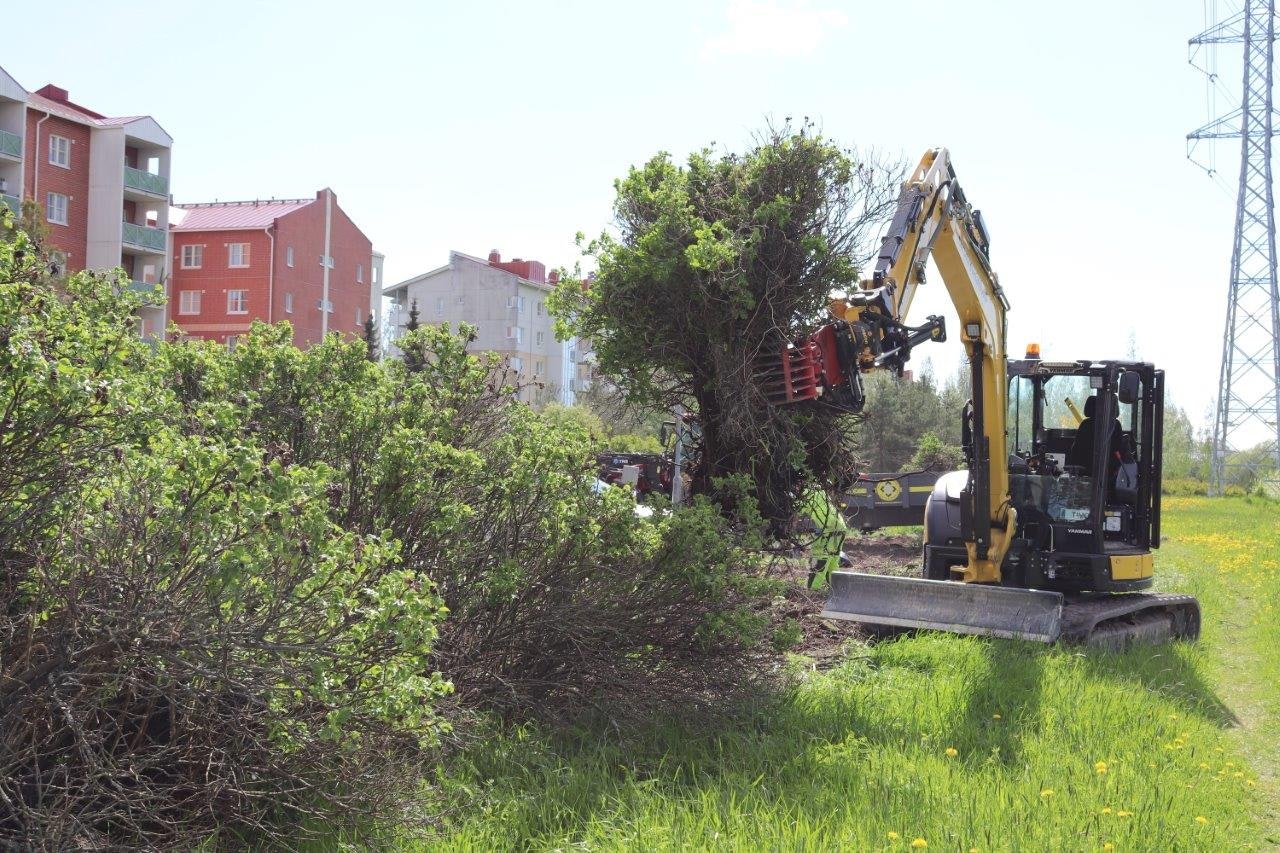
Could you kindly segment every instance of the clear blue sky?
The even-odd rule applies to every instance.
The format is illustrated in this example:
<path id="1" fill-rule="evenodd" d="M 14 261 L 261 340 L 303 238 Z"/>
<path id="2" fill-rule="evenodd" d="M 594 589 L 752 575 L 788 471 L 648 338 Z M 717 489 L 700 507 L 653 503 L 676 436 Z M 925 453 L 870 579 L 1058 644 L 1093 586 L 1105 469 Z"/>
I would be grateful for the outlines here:
<path id="1" fill-rule="evenodd" d="M 879 147 L 914 162 L 927 146 L 949 146 L 970 200 L 982 208 L 993 236 L 992 258 L 1013 303 L 1011 349 L 1038 339 L 1047 358 L 1123 357 L 1132 330 L 1138 354 L 1167 368 L 1173 398 L 1202 422 L 1213 402 L 1220 352 L 1235 198 L 1185 159 L 1185 133 L 1205 121 L 1204 79 L 1187 65 L 1187 38 L 1204 27 L 1204 8 L 1198 2 L 862 2 L 759 0 L 624 3 L 568 2 L 172 2 L 153 9 L 107 0 L 63 0 L 55 39 L 48 11 L 29 3 L 9 10 L 0 64 L 30 90 L 50 81 L 69 89 L 74 100 L 106 114 L 152 114 L 175 138 L 172 188 L 177 201 L 308 196 L 327 184 L 387 258 L 388 283 L 441 265 L 451 249 L 573 265 L 575 231 L 597 232 L 609 222 L 613 179 L 661 149 L 681 157 L 710 141 L 741 148 L 769 118 L 809 116 L 840 143 Z M 940 283 L 930 283 L 916 299 L 915 318 L 948 309 Z M 939 348 L 931 358 L 940 373 L 951 373 L 959 351 Z M 1227 184 L 1235 183 L 1234 150 L 1219 151 Z"/>

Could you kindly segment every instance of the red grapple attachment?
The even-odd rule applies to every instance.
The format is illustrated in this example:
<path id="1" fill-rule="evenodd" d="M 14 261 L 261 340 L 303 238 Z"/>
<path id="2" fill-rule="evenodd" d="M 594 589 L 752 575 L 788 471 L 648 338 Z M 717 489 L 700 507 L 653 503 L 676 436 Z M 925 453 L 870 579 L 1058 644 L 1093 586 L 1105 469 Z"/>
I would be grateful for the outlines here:
<path id="1" fill-rule="evenodd" d="M 820 382 L 821 370 L 821 354 L 818 344 L 811 339 L 805 339 L 797 344 L 789 345 L 779 353 L 762 356 L 757 360 L 755 374 L 770 404 L 781 405 L 816 399 L 822 394 Z"/>

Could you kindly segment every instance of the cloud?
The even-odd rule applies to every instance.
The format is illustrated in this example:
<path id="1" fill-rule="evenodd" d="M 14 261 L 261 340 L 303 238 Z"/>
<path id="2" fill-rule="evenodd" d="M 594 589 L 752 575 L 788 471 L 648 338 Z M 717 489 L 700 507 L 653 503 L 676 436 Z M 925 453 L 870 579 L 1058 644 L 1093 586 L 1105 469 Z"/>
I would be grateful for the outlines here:
<path id="1" fill-rule="evenodd" d="M 845 26 L 848 22 L 845 14 L 839 10 L 815 8 L 805 0 L 730 0 L 727 10 L 727 30 L 708 39 L 702 47 L 701 55 L 704 60 L 725 56 L 765 55 L 781 57 L 812 56 L 832 31 Z"/>

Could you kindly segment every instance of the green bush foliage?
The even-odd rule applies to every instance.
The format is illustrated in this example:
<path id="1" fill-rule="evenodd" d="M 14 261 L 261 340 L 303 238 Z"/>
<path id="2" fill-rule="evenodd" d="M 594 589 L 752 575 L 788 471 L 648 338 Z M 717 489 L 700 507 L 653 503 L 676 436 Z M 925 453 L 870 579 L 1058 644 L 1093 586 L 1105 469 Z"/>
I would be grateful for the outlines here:
<path id="1" fill-rule="evenodd" d="M 134 334 L 135 298 L 121 275 L 78 274 L 54 288 L 38 248 L 18 234 L 0 246 L 0 834 L 0 847 L 189 847 L 216 834 L 220 844 L 298 843 L 306 827 L 361 836 L 425 819 L 421 782 L 458 707 L 558 719 L 594 711 L 643 712 L 657 704 L 702 704 L 757 677 L 756 656 L 770 649 L 763 609 L 770 593 L 739 533 L 759 520 L 730 516 L 705 499 L 643 520 L 621 490 L 593 491 L 591 431 L 539 417 L 496 383 L 486 361 L 465 352 L 471 331 L 421 327 L 399 342 L 409 362 L 370 362 L 365 342 L 331 337 L 305 353 L 292 347 L 289 328 L 257 325 L 232 352 L 211 343 L 173 341 L 149 347 Z"/>
<path id="2" fill-rule="evenodd" d="M 856 287 L 859 266 L 881 221 L 896 205 L 900 170 L 851 154 L 806 126 L 768 129 L 742 154 L 706 149 L 693 153 L 683 167 L 661 152 L 616 182 L 615 218 L 618 234 L 605 233 L 584 245 L 585 254 L 597 263 L 599 272 L 588 288 L 567 277 L 551 301 L 561 331 L 591 339 L 600 370 L 642 408 L 666 412 L 677 403 L 696 413 L 701 429 L 698 467 L 693 472 L 694 492 L 711 493 L 718 479 L 743 473 L 754 484 L 750 494 L 770 521 L 781 525 L 791 518 L 793 502 L 811 480 L 833 485 L 847 477 L 853 461 L 835 410 L 815 405 L 771 406 L 755 368 L 762 359 L 770 367 L 788 343 L 811 332 L 822 322 L 832 288 Z"/>

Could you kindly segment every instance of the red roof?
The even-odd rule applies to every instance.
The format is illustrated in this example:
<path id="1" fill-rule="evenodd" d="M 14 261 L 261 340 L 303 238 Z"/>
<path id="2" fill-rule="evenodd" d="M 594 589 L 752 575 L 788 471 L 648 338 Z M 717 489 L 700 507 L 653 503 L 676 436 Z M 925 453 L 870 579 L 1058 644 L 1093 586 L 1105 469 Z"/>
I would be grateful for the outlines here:
<path id="1" fill-rule="evenodd" d="M 316 199 L 291 199 L 281 200 L 234 202 L 220 202 L 184 205 L 175 205 L 176 210 L 182 213 L 175 215 L 171 212 L 171 221 L 177 220 L 172 227 L 172 231 L 183 232 L 222 230 L 261 229 L 270 226 L 277 219 L 313 203 Z"/>

